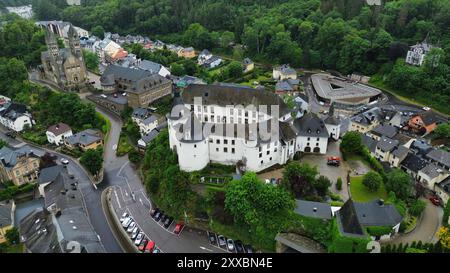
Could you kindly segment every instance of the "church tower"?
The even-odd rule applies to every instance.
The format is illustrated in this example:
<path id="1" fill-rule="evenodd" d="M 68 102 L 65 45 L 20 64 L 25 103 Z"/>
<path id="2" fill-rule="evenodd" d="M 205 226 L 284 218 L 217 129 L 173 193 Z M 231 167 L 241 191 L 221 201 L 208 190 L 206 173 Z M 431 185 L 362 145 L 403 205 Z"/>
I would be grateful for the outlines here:
<path id="1" fill-rule="evenodd" d="M 46 28 L 45 35 L 45 41 L 49 52 L 53 60 L 57 60 L 59 57 L 59 50 L 57 40 L 54 34 L 51 30 L 47 29 Z"/>
<path id="2" fill-rule="evenodd" d="M 68 32 L 68 40 L 70 49 L 73 55 L 74 55 L 81 60 L 82 60 L 83 56 L 82 57 L 82 52 L 80 44 L 80 38 L 73 25 L 70 25 Z"/>

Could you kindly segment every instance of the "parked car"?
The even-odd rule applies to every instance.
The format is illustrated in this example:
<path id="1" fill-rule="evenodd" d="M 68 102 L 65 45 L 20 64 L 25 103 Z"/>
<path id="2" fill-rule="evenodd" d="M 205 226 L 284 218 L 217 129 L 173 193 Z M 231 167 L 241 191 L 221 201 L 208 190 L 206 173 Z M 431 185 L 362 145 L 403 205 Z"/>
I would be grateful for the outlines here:
<path id="1" fill-rule="evenodd" d="M 169 215 L 163 214 L 162 213 L 161 219 L 160 219 L 162 223 L 164 223 L 168 216 Z"/>
<path id="2" fill-rule="evenodd" d="M 184 226 L 184 223 L 182 222 L 180 222 L 176 224 L 174 231 L 175 234 L 180 234 L 180 233 L 182 230 Z"/>
<path id="3" fill-rule="evenodd" d="M 66 158 L 62 158 L 61 157 L 60 162 L 65 165 L 69 164 L 69 160 L 65 159 Z"/>
<path id="4" fill-rule="evenodd" d="M 150 210 L 150 214 L 153 218 L 155 215 L 159 210 L 158 208 L 157 208 L 152 208 L 154 209 Z"/>
<path id="5" fill-rule="evenodd" d="M 173 218 L 172 217 L 168 217 L 168 219 L 167 217 L 164 223 L 164 227 L 166 228 L 170 228 L 169 227 L 172 223 L 173 222 Z"/>
<path id="6" fill-rule="evenodd" d="M 245 245 L 245 248 L 244 246 L 246 253 L 253 253 L 254 251 L 252 247 L 253 246 L 247 245 Z"/>
<path id="7" fill-rule="evenodd" d="M 124 220 L 129 216 L 128 213 L 124 212 L 121 217 L 120 220 L 120 221 L 122 224 Z"/>
<path id="8" fill-rule="evenodd" d="M 239 240 L 238 239 L 235 243 L 236 251 L 238 253 L 245 253 L 244 247 L 241 241 Z"/>
<path id="9" fill-rule="evenodd" d="M 234 252 L 235 247 L 234 244 L 233 240 L 232 239 L 228 239 L 227 242 L 227 247 L 228 251 L 233 252 Z"/>
<path id="10" fill-rule="evenodd" d="M 216 234 L 211 232 L 209 232 L 209 236 L 208 237 L 210 244 L 215 245 L 216 247 L 217 243 Z"/>
<path id="11" fill-rule="evenodd" d="M 155 218 L 154 216 L 155 221 L 159 221 L 161 218 L 163 214 L 163 212 L 159 211 L 157 213 L 156 211 Z"/>
<path id="12" fill-rule="evenodd" d="M 436 206 L 440 206 L 441 204 L 440 199 L 438 197 L 434 196 L 433 196 L 428 199 Z"/>
<path id="13" fill-rule="evenodd" d="M 144 237 L 144 234 L 143 233 L 139 233 L 136 238 L 134 243 L 135 243 L 136 246 L 140 245 L 140 244 L 142 241 Z"/>
<path id="14" fill-rule="evenodd" d="M 340 158 L 335 156 L 330 156 L 332 157 L 328 157 L 327 160 L 327 165 L 336 166 L 337 168 L 340 164 Z"/>
<path id="15" fill-rule="evenodd" d="M 148 242 L 148 241 L 147 239 L 143 239 L 141 243 L 138 247 L 138 250 L 142 252 L 144 251 L 146 246 Z"/>
<path id="16" fill-rule="evenodd" d="M 131 233 L 136 226 L 136 224 L 133 220 L 128 227 L 127 230 L 128 233 Z"/>
<path id="17" fill-rule="evenodd" d="M 11 131 L 9 131 L 5 133 L 5 135 L 11 138 L 15 139 L 16 137 L 16 133 Z"/>
<path id="18" fill-rule="evenodd" d="M 131 237 L 132 240 L 136 239 L 136 238 L 140 231 L 138 227 L 135 227 L 132 232 Z"/>
<path id="19" fill-rule="evenodd" d="M 222 235 L 218 235 L 217 237 L 219 246 L 222 247 L 226 247 L 226 240 L 224 236 Z"/>
<path id="20" fill-rule="evenodd" d="M 128 227 L 133 220 L 131 219 L 133 218 L 128 217 L 124 219 L 122 223 L 122 225 L 124 228 L 128 228 Z"/>
<path id="21" fill-rule="evenodd" d="M 144 253 L 152 253 L 153 250 L 155 246 L 155 243 L 153 241 L 149 240 L 146 246 L 145 245 Z"/>

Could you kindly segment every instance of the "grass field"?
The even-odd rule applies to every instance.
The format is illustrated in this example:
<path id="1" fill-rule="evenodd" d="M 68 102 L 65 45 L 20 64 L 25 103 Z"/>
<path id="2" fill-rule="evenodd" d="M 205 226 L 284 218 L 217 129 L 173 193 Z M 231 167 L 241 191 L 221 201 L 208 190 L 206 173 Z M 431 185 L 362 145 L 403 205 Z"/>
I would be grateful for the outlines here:
<path id="1" fill-rule="evenodd" d="M 357 176 L 355 177 L 351 177 L 350 180 L 350 188 L 351 196 L 354 201 L 361 202 L 369 202 L 374 200 L 375 199 L 382 199 L 387 200 L 387 193 L 384 187 L 384 184 L 382 184 L 377 192 L 369 192 L 366 188 L 362 183 L 363 176 Z"/>

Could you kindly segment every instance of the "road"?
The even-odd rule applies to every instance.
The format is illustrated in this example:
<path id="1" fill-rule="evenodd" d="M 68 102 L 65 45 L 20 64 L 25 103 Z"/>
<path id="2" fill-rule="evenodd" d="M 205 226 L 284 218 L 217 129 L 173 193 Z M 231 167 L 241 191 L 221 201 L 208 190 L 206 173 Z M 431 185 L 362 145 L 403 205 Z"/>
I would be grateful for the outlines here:
<path id="1" fill-rule="evenodd" d="M 427 199 L 423 199 L 427 204 L 423 214 L 422 218 L 415 228 L 412 232 L 406 234 L 402 234 L 390 241 L 389 244 L 395 244 L 397 245 L 401 243 L 404 245 L 407 243 L 422 241 L 422 243 L 433 243 L 437 242 L 436 233 L 441 225 L 443 216 L 443 209 L 434 205 Z"/>
<path id="2" fill-rule="evenodd" d="M 114 191 L 112 199 L 112 203 L 119 216 L 125 211 L 128 211 L 134 218 L 141 229 L 150 239 L 154 241 L 163 252 L 185 252 L 200 253 L 223 252 L 223 250 L 209 245 L 207 234 L 203 231 L 199 231 L 187 228 L 184 229 L 180 236 L 173 234 L 152 219 L 149 215 L 149 210 L 152 204 L 148 198 L 143 184 L 137 172 L 130 163 L 127 155 L 120 157 L 116 156 L 117 143 L 118 143 L 123 122 L 119 117 L 100 107 L 96 106 L 96 111 L 102 113 L 111 123 L 111 127 L 109 135 L 104 147 L 104 179 L 98 186 L 98 191 L 91 186 L 84 189 L 86 198 L 86 203 L 92 203 L 87 208 L 90 215 L 92 210 L 94 215 L 102 220 L 93 219 L 93 222 L 98 220 L 98 226 L 94 225 L 94 228 L 103 231 L 108 230 L 109 234 L 104 233 L 109 239 L 109 241 L 115 241 L 105 246 L 108 252 L 120 252 L 119 246 L 115 239 L 110 227 L 105 217 L 101 203 L 101 192 L 109 187 L 113 187 Z M 55 86 L 49 85 L 39 81 L 35 74 L 31 74 L 30 79 L 37 83 L 46 85 L 55 90 Z M 88 75 L 93 77 L 90 81 L 97 81 L 99 77 L 91 73 Z M 134 201 L 131 197 L 132 192 L 136 195 Z M 80 98 L 85 99 L 84 95 L 80 94 Z M 114 243 L 117 247 L 113 247 Z"/>
<path id="3" fill-rule="evenodd" d="M 122 252 L 122 249 L 116 241 L 107 223 L 105 216 L 103 212 L 100 198 L 102 189 L 95 189 L 86 172 L 75 160 L 65 155 L 34 145 L 28 144 L 34 148 L 37 152 L 50 152 L 54 154 L 58 157 L 58 161 L 63 157 L 69 160 L 68 171 L 76 176 L 79 182 L 79 188 L 82 194 L 91 223 L 97 233 L 100 237 L 107 252 Z M 7 137 L 4 133 L 7 130 L 3 127 L 0 127 L 0 138 L 8 142 L 9 145 L 13 147 L 19 147 L 26 144 L 19 140 Z"/>

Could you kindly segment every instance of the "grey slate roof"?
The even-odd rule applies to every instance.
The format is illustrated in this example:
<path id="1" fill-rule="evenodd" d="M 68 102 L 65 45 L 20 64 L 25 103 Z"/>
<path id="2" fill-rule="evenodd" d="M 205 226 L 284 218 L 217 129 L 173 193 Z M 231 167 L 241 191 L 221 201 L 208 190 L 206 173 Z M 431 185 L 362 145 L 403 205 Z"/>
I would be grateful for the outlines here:
<path id="1" fill-rule="evenodd" d="M 416 173 L 420 170 L 424 168 L 427 164 L 427 162 L 415 154 L 409 153 L 405 158 L 401 164 L 404 167 Z"/>
<path id="2" fill-rule="evenodd" d="M 150 115 L 150 116 L 143 120 L 142 123 L 146 125 L 148 125 L 158 120 L 158 118 L 154 115 Z"/>
<path id="3" fill-rule="evenodd" d="M 442 171 L 443 170 L 436 165 L 437 164 L 432 163 L 431 164 L 427 164 L 421 171 L 422 172 L 428 176 L 432 179 L 438 177 L 440 173 L 440 171 Z"/>
<path id="4" fill-rule="evenodd" d="M 117 78 L 118 79 L 120 78 L 135 82 L 141 79 L 152 75 L 152 73 L 148 71 L 137 69 L 123 67 L 116 65 L 110 65 L 108 66 L 107 66 L 100 79 L 102 83 L 102 85 L 106 77 L 112 77 L 109 75 L 113 75 L 113 78 Z"/>
<path id="5" fill-rule="evenodd" d="M 14 121 L 19 117 L 22 116 L 27 113 L 27 110 L 25 105 L 14 103 L 7 103 L 1 108 L 0 109 L 0 116 L 1 116 L 7 119 Z"/>
<path id="6" fill-rule="evenodd" d="M 44 154 L 43 153 L 38 151 L 33 150 L 30 146 L 26 145 L 19 148 L 12 148 L 6 147 L 6 146 L 0 149 L 0 164 L 2 164 L 5 168 L 9 169 L 13 167 L 17 164 L 18 159 L 22 156 L 26 155 L 30 157 L 40 157 Z"/>
<path id="7" fill-rule="evenodd" d="M 82 131 L 75 134 L 67 138 L 66 139 L 67 142 L 72 145 L 79 145 L 77 144 L 89 145 L 101 139 L 98 135 L 93 133 L 91 130 L 87 129 L 87 130 Z"/>
<path id="8" fill-rule="evenodd" d="M 310 112 L 305 114 L 302 118 L 296 119 L 293 124 L 296 130 L 297 130 L 297 134 L 301 136 L 314 137 L 324 137 L 328 138 L 328 132 L 325 126 L 323 121 L 315 114 L 314 114 Z"/>
<path id="9" fill-rule="evenodd" d="M 159 131 L 155 129 L 155 130 L 150 131 L 147 135 L 145 135 L 141 138 L 144 142 L 144 143 L 148 144 L 149 143 L 154 139 L 156 138 L 156 137 L 159 133 Z"/>
<path id="10" fill-rule="evenodd" d="M 438 119 L 435 113 L 433 113 L 430 109 L 429 111 L 425 111 L 418 114 L 421 118 L 424 124 L 427 126 L 431 124 L 435 123 L 439 120 Z"/>
<path id="11" fill-rule="evenodd" d="M 10 202 L 8 203 L 4 202 L 0 202 L 0 228 L 5 227 L 12 225 L 13 221 L 12 216 L 12 203 Z"/>
<path id="12" fill-rule="evenodd" d="M 366 226 L 394 226 L 398 224 L 402 221 L 403 217 L 399 213 L 395 207 L 395 206 L 386 204 L 380 205 L 378 199 L 373 201 L 364 203 L 354 202 L 355 210 L 359 221 L 361 225 Z"/>
<path id="13" fill-rule="evenodd" d="M 233 86 L 215 85 L 189 84 L 180 96 L 185 104 L 194 104 L 194 97 L 202 97 L 202 105 L 216 105 L 225 107 L 229 105 L 243 105 L 244 107 L 248 105 L 253 105 L 258 108 L 261 105 L 267 105 L 268 111 L 270 112 L 271 105 L 279 105 L 280 116 L 290 113 L 290 110 L 280 97 L 271 92 L 249 88 Z"/>
<path id="14" fill-rule="evenodd" d="M 383 151 L 386 152 L 391 151 L 400 143 L 396 140 L 394 140 L 384 136 L 378 141 L 377 146 L 379 148 Z"/>
<path id="15" fill-rule="evenodd" d="M 63 169 L 63 166 L 61 165 L 55 165 L 41 170 L 38 179 L 38 183 L 41 184 L 50 182 L 55 180 L 56 178 Z"/>
<path id="16" fill-rule="evenodd" d="M 368 148 L 370 152 L 375 152 L 376 144 L 377 146 L 377 141 L 370 137 L 365 134 L 364 133 L 361 137 L 363 145 L 364 145 Z"/>
<path id="17" fill-rule="evenodd" d="M 365 237 L 365 233 L 359 221 L 356 211 L 354 203 L 350 198 L 348 201 L 344 203 L 340 210 L 336 212 L 336 218 L 338 226 L 340 232 L 345 235 L 354 236 Z"/>
<path id="18" fill-rule="evenodd" d="M 332 215 L 331 206 L 327 203 L 315 202 L 303 200 L 296 200 L 296 207 L 294 210 L 295 213 L 305 216 L 314 218 L 325 219 L 331 219 Z"/>
<path id="19" fill-rule="evenodd" d="M 377 125 L 372 131 L 373 134 L 380 136 L 385 136 L 389 138 L 393 138 L 397 133 L 397 129 L 394 127 L 390 125 L 384 124 L 379 124 L 381 125 Z"/>
<path id="20" fill-rule="evenodd" d="M 295 89 L 286 81 L 279 81 L 276 83 L 275 90 L 278 91 L 292 91 Z"/>
<path id="21" fill-rule="evenodd" d="M 159 73 L 160 69 L 161 69 L 162 65 L 148 60 L 143 60 L 139 63 L 138 68 L 143 70 L 148 71 L 153 74 L 155 74 Z"/>
<path id="22" fill-rule="evenodd" d="M 432 149 L 426 156 L 426 157 L 432 160 L 449 168 L 450 168 L 450 153 L 446 151 L 438 149 Z"/>
<path id="23" fill-rule="evenodd" d="M 402 160 L 408 155 L 409 151 L 409 149 L 401 145 L 400 144 L 392 153 L 393 155 L 401 160 Z"/>
<path id="24" fill-rule="evenodd" d="M 132 115 L 134 118 L 141 119 L 145 119 L 150 113 L 150 111 L 148 109 L 140 107 L 138 107 L 134 109 Z"/>

